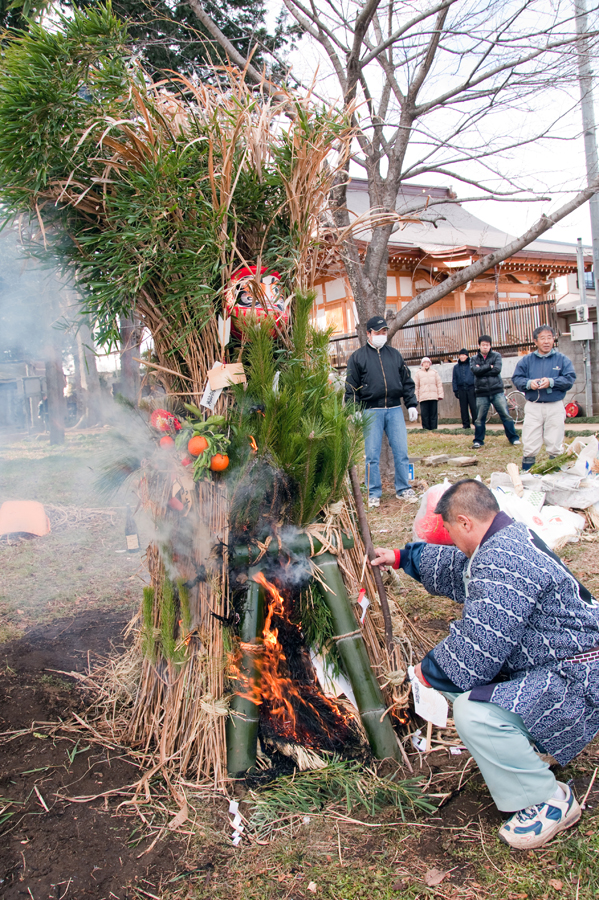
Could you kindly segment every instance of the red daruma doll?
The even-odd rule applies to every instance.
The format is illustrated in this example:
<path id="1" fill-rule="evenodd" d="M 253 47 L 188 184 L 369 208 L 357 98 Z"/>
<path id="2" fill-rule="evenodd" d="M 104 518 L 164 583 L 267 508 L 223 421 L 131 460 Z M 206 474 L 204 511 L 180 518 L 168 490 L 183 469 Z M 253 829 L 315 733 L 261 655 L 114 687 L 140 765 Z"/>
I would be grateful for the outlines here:
<path id="1" fill-rule="evenodd" d="M 414 540 L 426 541 L 428 543 L 442 545 L 453 545 L 453 542 L 443 524 L 442 518 L 434 512 L 438 502 L 445 491 L 451 486 L 447 479 L 443 483 L 429 488 L 423 495 L 420 507 L 414 521 L 413 528 Z"/>

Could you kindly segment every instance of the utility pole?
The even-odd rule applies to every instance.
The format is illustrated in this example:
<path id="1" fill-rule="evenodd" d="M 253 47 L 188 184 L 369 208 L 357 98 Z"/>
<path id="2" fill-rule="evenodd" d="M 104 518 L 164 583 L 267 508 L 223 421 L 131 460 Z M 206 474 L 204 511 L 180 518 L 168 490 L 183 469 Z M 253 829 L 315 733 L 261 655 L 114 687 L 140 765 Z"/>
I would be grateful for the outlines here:
<path id="1" fill-rule="evenodd" d="M 587 177 L 587 183 L 590 184 L 599 174 L 599 163 L 597 150 L 594 106 L 592 82 L 593 78 L 589 49 L 587 19 L 586 0 L 574 0 L 577 33 L 580 39 L 577 43 L 578 66 Z M 596 352 L 599 357 L 599 194 L 595 194 L 589 201 L 592 241 L 593 270 L 595 282 L 595 305 L 597 316 Z M 599 358 L 596 370 L 599 374 Z M 581 298 L 583 288 L 581 284 Z"/>
<path id="2" fill-rule="evenodd" d="M 583 359 L 585 367 L 585 396 L 586 406 L 584 411 L 586 416 L 593 416 L 592 381 L 590 339 L 585 339 L 583 343 L 584 348 L 583 355 Z M 585 275 L 584 268 L 584 254 L 582 240 L 579 238 L 577 242 L 577 262 L 579 286 L 581 305 L 585 307 L 584 317 L 588 320 L 588 311 L 586 295 Z M 592 323 L 587 322 L 587 326 L 592 329 Z M 573 325 L 570 332 L 574 331 Z"/>

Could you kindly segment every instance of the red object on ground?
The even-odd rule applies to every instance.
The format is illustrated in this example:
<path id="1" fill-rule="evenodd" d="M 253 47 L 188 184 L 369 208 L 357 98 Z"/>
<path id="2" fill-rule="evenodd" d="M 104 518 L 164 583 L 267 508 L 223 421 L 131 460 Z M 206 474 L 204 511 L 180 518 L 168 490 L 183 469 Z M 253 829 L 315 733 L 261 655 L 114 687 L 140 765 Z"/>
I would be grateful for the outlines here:
<path id="1" fill-rule="evenodd" d="M 193 460 L 189 458 L 184 458 L 182 461 L 182 465 L 186 467 L 192 464 L 193 462 Z"/>
<path id="2" fill-rule="evenodd" d="M 184 504 L 176 497 L 171 497 L 167 505 L 172 509 L 178 511 L 182 511 L 184 508 Z"/>
<path id="3" fill-rule="evenodd" d="M 568 418 L 576 418 L 579 414 L 580 409 L 578 405 L 574 400 L 565 406 L 566 416 Z"/>
<path id="4" fill-rule="evenodd" d="M 170 447 L 175 445 L 174 439 L 167 434 L 160 439 L 159 443 L 161 447 Z"/>
<path id="5" fill-rule="evenodd" d="M 448 545 L 453 545 L 453 542 L 443 523 L 442 517 L 434 512 L 438 502 L 443 494 L 449 487 L 449 482 L 429 488 L 425 493 L 420 508 L 414 521 L 414 536 L 431 544 Z"/>
<path id="6" fill-rule="evenodd" d="M 453 542 L 444 526 L 441 516 L 428 512 L 418 523 L 417 531 L 420 537 L 429 543 L 447 545 L 452 545 Z"/>

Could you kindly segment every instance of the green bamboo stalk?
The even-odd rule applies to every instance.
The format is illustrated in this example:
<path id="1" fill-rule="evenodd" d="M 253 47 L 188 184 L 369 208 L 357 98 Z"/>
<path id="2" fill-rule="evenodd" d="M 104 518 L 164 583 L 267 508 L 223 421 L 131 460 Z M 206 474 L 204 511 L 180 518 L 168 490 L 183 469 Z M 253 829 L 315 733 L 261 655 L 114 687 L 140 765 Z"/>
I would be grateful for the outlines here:
<path id="1" fill-rule="evenodd" d="M 153 664 L 156 660 L 156 653 L 154 631 L 154 589 L 148 586 L 143 588 L 142 613 L 142 619 L 143 623 L 142 632 L 142 652 L 144 657 L 148 659 Z"/>
<path id="2" fill-rule="evenodd" d="M 179 579 L 177 582 L 179 597 L 181 612 L 182 631 L 185 636 L 191 631 L 191 613 L 189 601 L 189 592 L 183 579 Z"/>
<path id="3" fill-rule="evenodd" d="M 352 686 L 361 720 L 366 732 L 374 756 L 379 759 L 390 758 L 402 760 L 398 741 L 389 718 L 382 718 L 386 709 L 380 688 L 371 668 L 366 647 L 356 619 L 351 608 L 350 603 L 336 558 L 332 554 L 325 552 L 319 556 L 317 562 L 322 574 L 323 584 L 318 583 L 321 594 L 333 617 L 336 644 L 347 675 Z"/>
<path id="4" fill-rule="evenodd" d="M 240 677 L 236 686 L 237 691 L 232 698 L 226 725 L 227 769 L 230 776 L 241 777 L 255 766 L 256 762 L 259 719 L 259 706 L 249 696 L 258 694 L 259 676 L 257 663 L 259 650 L 262 644 L 262 634 L 264 625 L 265 605 L 264 588 L 255 582 L 254 577 L 260 570 L 259 565 L 249 568 L 247 598 L 240 625 L 240 636 L 242 643 L 251 647 L 248 651 L 242 648 L 240 667 Z"/>
<path id="5" fill-rule="evenodd" d="M 173 586 L 169 579 L 165 578 L 162 590 L 162 598 L 160 614 L 160 626 L 162 653 L 165 659 L 169 661 L 173 660 L 175 656 L 175 648 L 176 644 L 174 631 L 176 619 L 176 612 Z"/>
<path id="6" fill-rule="evenodd" d="M 283 542 L 283 549 L 298 555 L 311 556 L 312 548 L 317 555 L 322 548 L 322 544 L 313 534 L 311 543 L 307 533 L 300 531 Z M 240 565 L 247 564 L 248 560 L 257 554 L 256 548 L 245 545 L 238 545 L 233 549 L 230 557 L 232 565 Z M 277 541 L 272 539 L 265 553 L 273 557 L 279 555 L 281 551 Z M 351 549 L 355 544 L 352 536 L 342 532 L 342 541 L 343 549 Z M 335 545 L 335 536 L 331 540 Z M 317 562 L 321 559 L 319 555 Z"/>

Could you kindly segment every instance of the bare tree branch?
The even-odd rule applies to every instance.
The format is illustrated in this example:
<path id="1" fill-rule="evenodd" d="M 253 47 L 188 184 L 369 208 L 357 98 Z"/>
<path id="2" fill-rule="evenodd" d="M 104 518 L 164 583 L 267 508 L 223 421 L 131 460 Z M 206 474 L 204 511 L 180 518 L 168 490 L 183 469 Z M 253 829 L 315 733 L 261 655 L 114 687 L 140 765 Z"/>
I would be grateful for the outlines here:
<path id="1" fill-rule="evenodd" d="M 403 184 L 416 178 L 439 174 L 478 188 L 473 199 L 539 199 L 540 190 L 531 190 L 531 181 L 502 171 L 504 160 L 529 143 L 558 136 L 559 122 L 545 113 L 551 91 L 566 91 L 576 76 L 577 33 L 571 0 L 426 0 L 427 5 L 407 0 L 289 0 L 283 2 L 303 30 L 320 46 L 335 74 L 341 97 L 357 131 L 352 159 L 367 176 L 370 205 L 390 213 L 389 222 L 373 230 L 365 255 L 347 230 L 351 216 L 347 203 L 348 168 L 340 176 L 332 194 L 332 217 L 344 235 L 341 253 L 361 322 L 385 311 L 389 244 Z M 471 267 L 463 280 L 459 272 L 406 305 L 393 322 L 396 329 L 410 317 L 474 276 Z M 522 247 L 588 199 L 585 191 L 552 216 L 545 216 L 512 246 Z M 496 134 L 494 114 L 499 110 L 513 110 L 519 127 Z M 597 20 L 598 0 L 594 0 L 593 25 L 585 37 L 591 53 L 599 47 Z M 501 258 L 496 253 L 476 263 L 480 272 Z M 526 115 L 526 111 L 543 96 L 543 115 Z M 567 189 L 562 177 L 557 191 Z M 543 184 L 542 194 L 552 193 Z"/>
<path id="2" fill-rule="evenodd" d="M 543 214 L 540 219 L 523 234 L 503 247 L 488 254 L 470 265 L 448 277 L 445 281 L 423 292 L 405 305 L 390 322 L 389 337 L 394 334 L 413 317 L 457 288 L 472 280 L 522 249 L 548 231 L 552 226 L 587 202 L 599 189 L 599 177 L 598 179 L 553 213 L 548 215 Z"/>
<path id="3" fill-rule="evenodd" d="M 243 55 L 239 53 L 231 42 L 218 27 L 214 21 L 208 16 L 203 7 L 198 0 L 188 0 L 190 6 L 199 20 L 209 33 L 220 45 L 227 54 L 232 62 L 241 69 L 246 71 L 248 77 L 255 83 L 261 83 L 263 80 L 263 76 Z"/>

